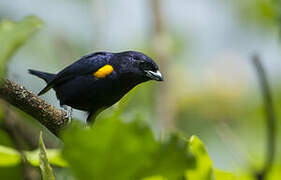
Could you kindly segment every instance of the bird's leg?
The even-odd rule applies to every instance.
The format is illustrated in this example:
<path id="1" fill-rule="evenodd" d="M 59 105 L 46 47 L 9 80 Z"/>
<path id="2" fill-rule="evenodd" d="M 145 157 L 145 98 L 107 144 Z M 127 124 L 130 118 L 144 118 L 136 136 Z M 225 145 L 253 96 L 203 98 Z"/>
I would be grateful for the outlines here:
<path id="1" fill-rule="evenodd" d="M 61 107 L 66 111 L 68 120 L 69 120 L 69 124 L 70 123 L 72 119 L 72 115 L 73 109 L 70 107 L 66 105 L 62 105 Z"/>
<path id="2" fill-rule="evenodd" d="M 89 124 L 93 116 L 93 113 L 92 112 L 88 112 L 87 120 L 86 120 L 88 124 Z"/>
<path id="3" fill-rule="evenodd" d="M 87 120 L 87 124 L 95 123 L 94 122 L 97 115 L 97 113 L 93 112 L 88 112 Z"/>

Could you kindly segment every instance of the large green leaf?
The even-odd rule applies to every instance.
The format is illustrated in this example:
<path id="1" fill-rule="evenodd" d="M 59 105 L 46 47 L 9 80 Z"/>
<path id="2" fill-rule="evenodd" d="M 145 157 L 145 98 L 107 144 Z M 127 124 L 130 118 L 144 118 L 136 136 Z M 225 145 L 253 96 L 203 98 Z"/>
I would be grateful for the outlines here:
<path id="1" fill-rule="evenodd" d="M 2 76 L 6 69 L 6 63 L 19 47 L 41 27 L 43 23 L 40 19 L 34 16 L 27 16 L 29 17 L 25 17 L 22 21 L 18 22 L 14 22 L 9 20 L 2 20 L 0 24 L 0 77 Z"/>
<path id="2" fill-rule="evenodd" d="M 188 169 L 194 166 L 194 159 L 187 149 L 188 142 L 181 139 L 174 135 L 163 142 L 156 141 L 150 129 L 145 125 L 139 122 L 125 123 L 113 118 L 108 119 L 102 119 L 97 122 L 93 128 L 84 128 L 76 124 L 64 132 L 63 137 L 65 145 L 63 151 L 63 155 L 68 162 L 74 173 L 78 179 L 100 179 L 123 180 L 141 179 L 145 177 L 153 176 L 158 177 L 162 176 L 168 179 L 175 179 L 182 178 L 186 169 Z"/>
<path id="3" fill-rule="evenodd" d="M 50 164 L 49 163 L 47 156 L 46 150 L 43 140 L 42 135 L 42 131 L 40 134 L 39 144 L 40 154 L 39 152 L 40 162 L 40 167 L 42 175 L 43 180 L 55 180 L 55 178 L 53 172 L 53 171 Z"/>
<path id="4" fill-rule="evenodd" d="M 214 176 L 212 162 L 203 144 L 197 136 L 192 136 L 190 139 L 190 145 L 189 147 L 191 152 L 195 155 L 196 159 L 196 168 L 187 170 L 186 173 L 186 179 L 191 180 L 202 179 L 206 180 L 210 180 L 214 179 Z"/>
<path id="5" fill-rule="evenodd" d="M 213 179 L 220 180 L 235 180 L 235 176 L 231 173 L 223 171 L 216 169 L 214 169 L 212 161 L 208 154 L 207 150 L 206 149 L 203 144 L 197 136 L 192 136 L 190 139 L 189 148 L 191 152 L 195 155 L 196 161 L 196 168 L 187 170 L 186 173 L 185 178 L 188 180 L 215 180 Z"/>

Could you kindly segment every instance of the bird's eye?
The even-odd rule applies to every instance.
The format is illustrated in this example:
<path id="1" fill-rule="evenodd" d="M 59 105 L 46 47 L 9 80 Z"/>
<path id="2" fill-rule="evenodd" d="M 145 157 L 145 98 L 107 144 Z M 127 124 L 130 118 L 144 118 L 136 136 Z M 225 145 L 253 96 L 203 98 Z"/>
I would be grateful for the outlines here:
<path id="1" fill-rule="evenodd" d="M 152 63 L 145 61 L 140 61 L 140 65 L 143 70 L 155 70 L 155 68 Z"/>
<path id="2" fill-rule="evenodd" d="M 140 60 L 140 57 L 138 56 L 134 56 L 133 59 L 138 60 Z"/>

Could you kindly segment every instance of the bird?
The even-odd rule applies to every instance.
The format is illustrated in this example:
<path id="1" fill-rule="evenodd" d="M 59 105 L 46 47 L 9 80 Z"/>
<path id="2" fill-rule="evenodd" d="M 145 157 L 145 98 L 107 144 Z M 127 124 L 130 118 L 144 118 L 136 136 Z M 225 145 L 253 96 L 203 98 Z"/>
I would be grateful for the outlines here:
<path id="1" fill-rule="evenodd" d="M 95 121 L 97 115 L 104 110 L 118 102 L 122 97 L 137 85 L 150 80 L 163 81 L 163 77 L 159 70 L 158 65 L 149 57 L 143 53 L 135 51 L 112 52 L 100 51 L 83 56 L 75 62 L 66 67 L 56 74 L 30 69 L 28 70 L 30 74 L 34 75 L 44 80 L 47 84 L 38 94 L 39 97 L 51 89 L 55 89 L 56 96 L 59 101 L 61 106 L 69 106 L 72 108 L 87 112 L 88 116 L 86 121 L 90 123 Z"/>

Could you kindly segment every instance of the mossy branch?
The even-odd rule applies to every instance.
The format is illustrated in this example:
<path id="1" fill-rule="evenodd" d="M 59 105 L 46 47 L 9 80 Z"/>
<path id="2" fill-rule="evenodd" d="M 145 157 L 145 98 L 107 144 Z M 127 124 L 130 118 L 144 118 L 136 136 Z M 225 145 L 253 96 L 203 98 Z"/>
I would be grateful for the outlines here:
<path id="1" fill-rule="evenodd" d="M 0 82 L 1 82 L 0 89 L 0 98 L 3 99 L 12 105 L 20 109 L 26 113 L 33 117 L 37 120 L 54 134 L 58 135 L 59 131 L 66 125 L 68 121 L 67 114 L 65 111 L 57 109 L 53 106 L 49 104 L 45 101 L 40 98 L 27 90 L 26 88 L 16 83 L 6 79 L 2 79 Z"/>

